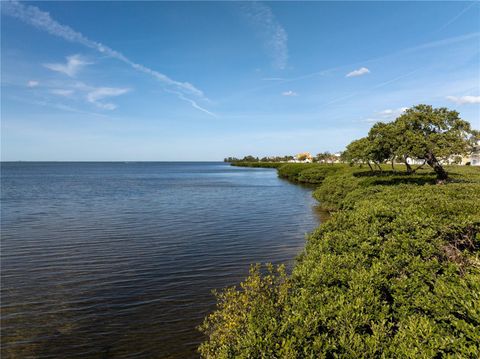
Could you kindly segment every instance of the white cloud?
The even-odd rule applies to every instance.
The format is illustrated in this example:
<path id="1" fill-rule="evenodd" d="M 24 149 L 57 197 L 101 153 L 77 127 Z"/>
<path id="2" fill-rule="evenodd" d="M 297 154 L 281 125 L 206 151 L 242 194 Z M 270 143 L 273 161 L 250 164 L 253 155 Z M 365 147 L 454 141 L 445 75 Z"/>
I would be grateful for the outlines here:
<path id="1" fill-rule="evenodd" d="M 29 80 L 27 83 L 27 87 L 32 88 L 39 86 L 39 82 L 35 80 Z"/>
<path id="2" fill-rule="evenodd" d="M 70 77 L 75 77 L 78 72 L 84 67 L 93 63 L 89 62 L 80 55 L 76 55 L 72 55 L 67 57 L 67 61 L 65 64 L 57 63 L 52 63 L 44 64 L 45 67 L 53 71 L 59 72 L 65 74 Z"/>
<path id="3" fill-rule="evenodd" d="M 446 97 L 448 100 L 460 105 L 467 104 L 480 104 L 480 96 L 459 96 L 461 97 L 453 96 L 448 96 Z"/>
<path id="4" fill-rule="evenodd" d="M 361 68 L 350 72 L 345 76 L 348 77 L 355 77 L 364 75 L 370 73 L 370 71 L 369 69 L 365 67 L 361 67 Z"/>
<path id="5" fill-rule="evenodd" d="M 387 109 L 385 110 L 377 112 L 381 115 L 388 116 L 392 115 L 394 111 L 390 109 Z"/>
<path id="6" fill-rule="evenodd" d="M 380 111 L 377 112 L 378 115 L 382 118 L 389 118 L 396 117 L 400 115 L 407 110 L 407 107 L 400 107 L 402 108 L 392 109 L 387 109 Z"/>
<path id="7" fill-rule="evenodd" d="M 387 109 L 375 112 L 375 117 L 367 118 L 363 120 L 360 121 L 364 122 L 369 123 L 383 122 L 387 122 L 391 121 L 395 119 L 408 109 L 405 107 L 400 107 L 402 108 L 392 109 Z"/>
<path id="8" fill-rule="evenodd" d="M 95 105 L 100 108 L 108 110 L 114 110 L 117 106 L 112 103 L 99 101 L 109 97 L 113 97 L 121 95 L 126 93 L 131 90 L 127 88 L 119 88 L 101 87 L 98 88 L 94 88 L 89 92 L 88 92 L 86 97 L 87 101 Z"/>
<path id="9" fill-rule="evenodd" d="M 291 90 L 287 91 L 286 91 L 282 93 L 283 96 L 294 97 L 294 96 L 298 96 L 299 95 L 295 92 Z"/>
<path id="10" fill-rule="evenodd" d="M 55 95 L 67 97 L 72 95 L 74 92 L 73 90 L 69 89 L 53 89 L 49 92 Z"/>
<path id="11" fill-rule="evenodd" d="M 97 51 L 104 55 L 114 58 L 128 65 L 137 71 L 147 74 L 151 76 L 166 86 L 176 89 L 184 94 L 189 94 L 194 95 L 204 100 L 207 100 L 202 92 L 189 82 L 182 82 L 174 80 L 163 74 L 140 64 L 134 62 L 121 53 L 110 48 L 98 42 L 91 40 L 68 26 L 59 23 L 51 17 L 49 13 L 41 10 L 37 6 L 25 5 L 15 0 L 14 1 L 2 2 L 2 13 L 11 16 L 50 34 L 64 39 L 70 42 L 77 43 Z"/>
<path id="12" fill-rule="evenodd" d="M 56 88 L 49 90 L 49 93 L 54 95 L 63 97 L 78 101 L 78 100 L 85 101 L 90 104 L 92 104 L 101 109 L 108 110 L 113 110 L 117 108 L 116 104 L 103 100 L 105 99 L 122 95 L 132 90 L 128 88 L 98 87 L 88 85 L 80 81 L 76 81 L 75 83 L 65 84 L 63 88 Z"/>
<path id="13" fill-rule="evenodd" d="M 265 46 L 269 52 L 272 58 L 274 67 L 279 69 L 283 69 L 286 67 L 288 59 L 288 49 L 287 45 L 288 39 L 288 34 L 276 18 L 270 7 L 264 4 L 257 2 L 248 2 L 242 4 L 244 11 L 244 13 L 258 32 L 265 43 Z"/>

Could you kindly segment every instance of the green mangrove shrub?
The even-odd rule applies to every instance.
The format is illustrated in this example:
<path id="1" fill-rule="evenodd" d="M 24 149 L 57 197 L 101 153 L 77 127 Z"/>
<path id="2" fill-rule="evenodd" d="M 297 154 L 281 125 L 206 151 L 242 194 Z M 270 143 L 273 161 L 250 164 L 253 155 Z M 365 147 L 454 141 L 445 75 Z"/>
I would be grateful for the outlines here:
<path id="1" fill-rule="evenodd" d="M 278 168 L 285 164 L 284 163 L 276 162 L 246 162 L 242 161 L 240 162 L 233 162 L 232 161 L 231 166 L 245 167 L 260 168 Z"/>
<path id="2" fill-rule="evenodd" d="M 308 237 L 306 248 L 298 258 L 292 273 L 287 275 L 284 269 L 270 266 L 262 273 L 259 266 L 253 267 L 251 274 L 239 289 L 231 288 L 219 294 L 217 310 L 209 316 L 201 327 L 207 338 L 198 350 L 206 358 L 477 358 L 480 351 L 480 203 L 479 171 L 454 170 L 451 175 L 462 171 L 459 182 L 435 186 L 436 174 L 426 173 L 411 181 L 394 174 L 363 175 L 353 170 L 327 176 L 314 195 L 323 203 L 340 210 Z"/>
<path id="3" fill-rule="evenodd" d="M 313 184 L 321 184 L 325 178 L 339 172 L 345 171 L 349 166 L 342 164 L 321 164 L 313 163 L 309 164 L 295 163 L 289 163 L 279 167 L 278 172 L 279 177 L 287 179 L 294 182 Z"/>

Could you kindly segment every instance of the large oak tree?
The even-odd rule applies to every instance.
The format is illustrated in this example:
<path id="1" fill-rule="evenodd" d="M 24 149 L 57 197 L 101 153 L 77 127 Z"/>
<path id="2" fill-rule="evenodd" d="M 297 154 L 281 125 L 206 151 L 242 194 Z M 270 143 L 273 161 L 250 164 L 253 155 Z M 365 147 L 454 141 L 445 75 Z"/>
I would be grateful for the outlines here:
<path id="1" fill-rule="evenodd" d="M 377 164 L 400 159 L 406 163 L 407 172 L 413 172 L 407 159 L 421 159 L 434 170 L 439 181 L 448 180 L 448 175 L 442 165 L 442 161 L 455 156 L 460 156 L 468 154 L 480 137 L 478 131 L 473 130 L 468 122 L 460 118 L 458 112 L 444 108 L 434 108 L 429 105 L 421 104 L 408 109 L 394 121 L 389 123 L 376 123 L 370 130 L 368 136 L 352 142 L 345 151 L 344 158 L 351 162 L 373 163 Z"/>
<path id="2" fill-rule="evenodd" d="M 435 171 L 438 180 L 446 180 L 448 176 L 440 161 L 455 155 L 463 155 L 467 154 L 478 137 L 478 132 L 471 129 L 470 124 L 466 121 L 461 119 L 458 112 L 444 108 L 433 108 L 432 106 L 421 104 L 407 110 L 393 122 L 393 126 L 398 137 L 396 152 L 399 155 L 407 156 L 411 158 L 423 159 Z"/>

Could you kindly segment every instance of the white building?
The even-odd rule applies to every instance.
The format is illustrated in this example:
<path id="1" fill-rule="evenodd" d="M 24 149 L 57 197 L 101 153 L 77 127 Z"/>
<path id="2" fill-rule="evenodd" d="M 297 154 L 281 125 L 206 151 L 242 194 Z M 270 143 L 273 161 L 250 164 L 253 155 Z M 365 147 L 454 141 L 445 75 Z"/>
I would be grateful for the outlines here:
<path id="1" fill-rule="evenodd" d="M 420 159 L 416 159 L 408 157 L 407 159 L 407 163 L 411 165 L 422 165 L 425 161 L 426 160 Z"/>
<path id="2" fill-rule="evenodd" d="M 462 158 L 462 165 L 464 165 L 468 163 L 473 166 L 480 166 L 480 141 L 477 141 L 477 143 L 473 150 L 471 154 L 467 156 Z"/>

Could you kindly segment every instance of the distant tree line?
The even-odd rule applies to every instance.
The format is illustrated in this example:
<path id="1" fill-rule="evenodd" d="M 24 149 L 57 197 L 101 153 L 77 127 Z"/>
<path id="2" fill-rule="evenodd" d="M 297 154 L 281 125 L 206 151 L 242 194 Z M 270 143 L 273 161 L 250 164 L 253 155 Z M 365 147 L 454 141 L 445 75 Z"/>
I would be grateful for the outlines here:
<path id="1" fill-rule="evenodd" d="M 229 157 L 225 158 L 223 162 L 287 162 L 294 159 L 294 156 L 289 155 L 281 156 L 277 156 L 263 157 L 261 158 L 250 155 L 246 156 L 242 157 L 244 158 Z"/>
<path id="2" fill-rule="evenodd" d="M 314 162 L 323 163 L 330 163 L 332 164 L 339 161 L 342 158 L 334 154 L 333 154 L 327 151 L 328 152 L 324 152 L 317 154 L 314 158 Z"/>
<path id="3" fill-rule="evenodd" d="M 296 159 L 301 161 L 304 160 L 310 156 L 309 152 L 305 152 L 299 154 L 295 156 L 291 155 L 262 157 L 261 158 L 250 155 L 246 156 L 242 158 L 232 157 L 228 157 L 224 158 L 224 162 L 287 162 Z M 327 152 L 318 153 L 316 156 L 312 156 L 312 161 L 320 163 L 331 163 L 338 162 L 340 157 L 327 151 Z"/>

